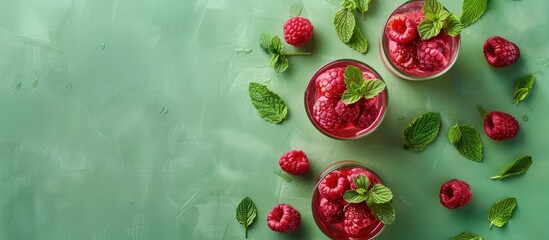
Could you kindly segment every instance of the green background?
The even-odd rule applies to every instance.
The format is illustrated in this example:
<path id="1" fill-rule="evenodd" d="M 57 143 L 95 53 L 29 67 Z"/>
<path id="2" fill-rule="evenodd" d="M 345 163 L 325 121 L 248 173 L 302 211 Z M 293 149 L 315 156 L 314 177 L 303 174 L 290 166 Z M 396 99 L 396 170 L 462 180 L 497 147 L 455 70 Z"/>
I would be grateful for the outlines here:
<path id="1" fill-rule="evenodd" d="M 294 0 L 272 1 L 238 0 L 4 0 L 0 5 L 0 239 L 87 239 L 92 240 L 115 239 L 243 239 L 244 229 L 235 221 L 235 208 L 242 198 L 249 195 L 258 206 L 258 217 L 249 230 L 249 239 L 325 239 L 312 219 L 310 199 L 315 176 L 330 164 L 343 159 L 357 160 L 372 167 L 393 191 L 398 221 L 384 230 L 378 239 L 447 239 L 463 231 L 470 231 L 490 239 L 543 239 L 549 236 L 546 227 L 549 161 L 547 69 L 549 65 L 549 1 L 492 0 L 483 18 L 462 33 L 461 51 L 454 67 L 442 77 L 430 81 L 412 82 L 396 78 L 382 65 L 377 45 L 387 15 L 404 0 L 373 0 L 367 13 L 356 19 L 370 43 L 370 51 L 363 56 L 339 42 L 333 28 L 333 15 L 339 8 L 340 0 Z M 338 141 L 324 136 L 313 127 L 306 116 L 303 100 L 305 87 L 317 68 L 341 57 L 355 59 L 371 65 L 386 81 L 390 97 L 387 115 L 380 128 L 366 138 L 353 141 Z M 279 35 L 284 21 L 300 7 L 315 27 L 311 56 L 291 57 L 288 71 L 278 74 L 268 67 L 269 56 L 259 49 L 258 41 L 261 31 Z M 424 111 L 439 111 L 442 116 L 442 128 L 437 140 L 421 153 L 403 150 L 402 130 L 408 122 Z M 283 97 L 289 106 L 289 117 L 280 125 L 269 124 L 260 118 L 250 101 L 247 90 L 250 81 L 268 83 L 269 88 Z M 480 164 L 461 157 L 445 136 L 453 122 L 452 113 L 461 124 L 470 124 L 480 131 L 484 146 L 484 161 Z M 496 143 L 484 134 L 477 106 L 512 113 L 522 125 L 517 139 Z M 483 41 L 493 35 L 500 35 L 518 44 L 522 57 L 512 66 L 496 70 L 487 64 L 482 53 Z M 295 206 L 302 214 L 302 226 L 298 232 L 285 235 L 270 231 L 266 224 L 267 213 L 274 205 L 285 202 Z M 473 187 L 473 200 L 465 207 L 451 212 L 439 204 L 438 193 L 442 182 L 460 177 Z M 278 158 L 289 149 L 304 149 L 311 162 L 310 173 L 287 182 L 272 172 L 278 169 Z M 517 197 L 518 206 L 506 227 L 488 229 L 487 211 L 491 204 L 507 196 Z M 528 174 L 500 181 L 488 180 L 516 157 L 532 154 L 534 162 Z M 536 81 L 533 93 L 517 107 L 511 103 L 515 80 L 526 73 L 535 73 Z M 462 1 L 442 0 L 443 4 L 459 15 Z M 286 45 L 286 51 L 296 50 Z"/>

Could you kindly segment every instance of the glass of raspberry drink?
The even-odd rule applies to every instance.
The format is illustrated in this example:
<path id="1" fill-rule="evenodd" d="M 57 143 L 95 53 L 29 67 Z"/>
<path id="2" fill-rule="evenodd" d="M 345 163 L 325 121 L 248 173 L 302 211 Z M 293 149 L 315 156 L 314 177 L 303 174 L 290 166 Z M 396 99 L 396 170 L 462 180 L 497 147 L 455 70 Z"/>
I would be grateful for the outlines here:
<path id="1" fill-rule="evenodd" d="M 355 60 L 344 59 L 331 62 L 320 68 L 312 77 L 307 87 L 305 94 L 305 107 L 309 118 L 313 124 L 319 131 L 328 136 L 337 139 L 344 140 L 355 139 L 366 136 L 375 130 L 381 123 L 386 113 L 388 98 L 388 93 L 386 88 L 374 97 L 368 99 L 362 98 L 357 102 L 350 104 L 345 104 L 342 100 L 342 96 L 347 88 L 344 79 L 344 74 L 347 67 L 354 66 L 362 71 L 363 81 L 375 80 L 383 81 L 378 73 L 372 68 L 366 64 Z"/>
<path id="2" fill-rule="evenodd" d="M 421 39 L 418 32 L 418 25 L 424 17 L 422 10 L 425 2 L 424 0 L 411 0 L 398 7 L 392 12 L 384 26 L 380 39 L 379 51 L 385 66 L 395 75 L 401 78 L 409 80 L 425 80 L 434 78 L 440 76 L 448 71 L 456 61 L 458 55 L 460 42 L 460 35 L 454 37 L 450 36 L 443 30 L 436 36 L 430 39 L 426 40 Z"/>
<path id="3" fill-rule="evenodd" d="M 383 184 L 382 179 L 371 170 L 364 165 L 355 161 L 345 160 L 333 164 L 321 172 L 317 178 L 312 199 L 312 207 L 313 217 L 317 225 L 325 235 L 332 239 L 340 240 L 355 239 L 360 240 L 373 238 L 379 234 L 385 226 L 370 210 L 365 202 L 357 203 L 348 203 L 343 199 L 343 195 L 346 190 L 352 189 L 356 189 L 353 180 L 357 176 L 362 175 L 366 176 L 370 182 L 370 187 L 376 184 Z"/>

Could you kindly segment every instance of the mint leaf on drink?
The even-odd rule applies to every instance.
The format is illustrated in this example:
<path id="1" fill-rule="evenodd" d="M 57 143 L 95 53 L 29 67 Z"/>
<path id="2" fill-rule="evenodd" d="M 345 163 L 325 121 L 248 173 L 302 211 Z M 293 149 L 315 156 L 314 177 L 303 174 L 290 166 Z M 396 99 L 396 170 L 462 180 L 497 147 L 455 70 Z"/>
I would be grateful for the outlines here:
<path id="1" fill-rule="evenodd" d="M 497 175 L 493 177 L 490 178 L 492 179 L 502 179 L 511 176 L 522 174 L 527 172 L 533 161 L 531 156 L 524 156 L 517 159 L 509 165 Z"/>
<path id="2" fill-rule="evenodd" d="M 460 22 L 462 23 L 464 27 L 468 27 L 474 23 L 483 15 L 487 8 L 488 4 L 488 0 L 464 0 L 463 2 L 462 9 L 462 13 L 460 18 Z"/>
<path id="3" fill-rule="evenodd" d="M 448 11 L 444 10 L 442 6 L 437 0 L 429 2 L 436 2 L 435 6 L 432 7 L 432 11 L 436 11 L 438 12 L 425 13 L 425 19 L 422 20 L 418 26 L 418 33 L 422 39 L 429 39 L 438 35 L 445 24 L 446 19 L 452 15 Z M 424 6 L 424 12 L 427 10 Z M 427 2 L 426 0 L 425 6 L 427 6 Z"/>
<path id="4" fill-rule="evenodd" d="M 364 98 L 369 99 L 376 97 L 379 94 L 384 91 L 386 86 L 384 82 L 380 80 L 374 79 L 370 80 L 365 80 L 365 86 L 362 90 L 362 95 L 363 93 Z"/>
<path id="5" fill-rule="evenodd" d="M 347 88 L 344 92 L 342 96 L 342 101 L 346 104 L 350 104 L 354 103 L 358 101 L 362 98 L 370 99 L 376 96 L 385 90 L 386 85 L 383 81 L 375 79 L 367 80 L 365 79 L 361 70 L 357 67 L 350 65 L 345 69 L 344 75 L 344 79 Z"/>
<path id="6" fill-rule="evenodd" d="M 368 198 L 367 201 L 371 204 L 382 204 L 391 201 L 393 197 L 393 195 L 390 189 L 385 186 L 381 184 L 375 184 L 369 191 L 367 194 Z"/>
<path id="7" fill-rule="evenodd" d="M 459 153 L 464 157 L 470 160 L 474 161 L 481 162 L 483 157 L 483 144 L 479 134 L 474 127 L 470 126 L 459 126 L 459 130 L 461 133 L 461 137 L 459 141 L 454 144 Z"/>
<path id="8" fill-rule="evenodd" d="M 257 208 L 255 204 L 249 197 L 245 197 L 238 205 L 236 209 L 236 218 L 238 222 L 244 226 L 245 230 L 245 238 L 247 238 L 247 232 L 248 228 L 253 222 L 257 215 Z"/>
<path id="9" fill-rule="evenodd" d="M 494 225 L 500 227 L 504 225 L 511 219 L 513 211 L 517 204 L 516 198 L 510 197 L 501 200 L 493 204 L 489 210 L 488 219 L 490 221 L 490 225 L 489 228 L 491 228 L 493 224 Z"/>
<path id="10" fill-rule="evenodd" d="M 368 189 L 370 185 L 371 184 L 369 180 L 365 175 L 361 174 L 360 174 L 352 180 L 354 181 L 356 187 L 359 189 Z"/>
<path id="11" fill-rule="evenodd" d="M 455 14 L 451 13 L 450 12 L 450 16 L 446 19 L 445 24 L 443 28 L 448 35 L 454 37 L 460 34 L 461 32 L 465 27 L 461 22 L 460 20 Z"/>
<path id="12" fill-rule="evenodd" d="M 353 35 L 353 31 L 354 31 L 356 25 L 356 21 L 354 16 L 352 12 L 349 10 L 345 8 L 342 9 L 336 12 L 334 19 L 334 25 L 336 33 L 340 40 L 344 43 L 348 43 Z"/>
<path id="13" fill-rule="evenodd" d="M 369 179 L 365 175 L 361 174 L 353 179 L 353 181 L 357 187 L 356 191 L 352 189 L 346 191 L 343 195 L 344 200 L 349 203 L 359 203 L 366 202 L 367 206 L 378 219 L 385 224 L 392 224 L 395 220 L 396 213 L 393 205 L 391 201 L 393 197 L 391 190 L 384 185 L 380 184 L 375 184 L 372 188 L 368 190 L 370 183 Z"/>
<path id="14" fill-rule="evenodd" d="M 387 203 L 378 204 L 374 204 L 368 205 L 369 208 L 376 217 L 383 223 L 387 225 L 393 224 L 395 221 L 396 216 L 396 212 L 392 203 L 393 202 L 385 202 Z"/>
<path id="15" fill-rule="evenodd" d="M 457 144 L 461 139 L 461 131 L 458 124 L 456 124 L 452 127 L 451 127 L 448 133 L 448 138 L 451 144 Z"/>
<path id="16" fill-rule="evenodd" d="M 271 91 L 264 85 L 252 81 L 249 85 L 249 93 L 252 103 L 262 118 L 269 122 L 274 123 L 278 123 L 282 122 L 285 118 L 287 114 L 288 109 L 286 103 L 276 94 Z"/>
<path id="17" fill-rule="evenodd" d="M 432 142 L 437 136 L 439 132 L 441 123 L 440 113 L 436 112 L 428 112 L 423 114 L 422 114 L 413 120 L 404 130 L 404 135 L 405 149 L 411 149 L 417 152 L 421 151 L 426 148 L 428 144 Z"/>
<path id="18" fill-rule="evenodd" d="M 462 233 L 452 238 L 451 240 L 483 240 L 484 238 L 475 234 L 474 234 L 470 232 L 462 232 Z"/>
<path id="19" fill-rule="evenodd" d="M 343 194 L 343 198 L 346 202 L 351 203 L 358 203 L 366 201 L 367 197 L 368 196 L 364 194 L 364 191 L 358 191 L 359 189 L 355 190 L 348 190 Z"/>
<path id="20" fill-rule="evenodd" d="M 418 27 L 418 33 L 422 39 L 426 40 L 438 35 L 443 28 L 447 34 L 451 36 L 456 36 L 460 34 L 463 29 L 473 24 L 483 15 L 487 8 L 487 4 L 488 0 L 463 0 L 462 13 L 460 18 L 446 10 L 442 4 L 437 0 L 426 0 L 422 10 L 425 17 L 420 23 Z"/>
<path id="21" fill-rule="evenodd" d="M 517 82 L 514 94 L 513 95 L 513 102 L 516 106 L 517 105 L 529 95 L 533 88 L 535 77 L 531 73 L 520 78 Z"/>

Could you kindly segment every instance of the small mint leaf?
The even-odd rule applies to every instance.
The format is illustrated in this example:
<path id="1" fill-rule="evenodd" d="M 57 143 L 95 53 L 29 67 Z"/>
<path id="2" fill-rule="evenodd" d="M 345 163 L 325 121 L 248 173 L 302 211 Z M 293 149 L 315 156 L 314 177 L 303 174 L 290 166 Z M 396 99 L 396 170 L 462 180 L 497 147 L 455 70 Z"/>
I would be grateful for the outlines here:
<path id="1" fill-rule="evenodd" d="M 348 65 L 345 70 L 344 73 L 344 81 L 348 87 L 352 84 L 350 83 L 356 83 L 360 85 L 361 85 L 364 80 L 363 74 L 361 70 L 357 67 L 352 65 Z"/>
<path id="2" fill-rule="evenodd" d="M 426 18 L 422 20 L 418 26 L 418 32 L 421 38 L 424 39 L 429 39 L 436 36 L 440 33 L 441 28 L 440 28 L 435 25 L 437 22 L 434 21 Z"/>
<path id="3" fill-rule="evenodd" d="M 336 12 L 334 19 L 334 25 L 336 33 L 340 40 L 345 43 L 348 43 L 352 37 L 354 33 L 355 32 L 353 32 L 356 26 L 356 21 L 354 16 L 352 12 L 344 8 Z"/>
<path id="4" fill-rule="evenodd" d="M 472 233 L 468 232 L 462 232 L 462 233 L 452 238 L 451 240 L 483 240 L 484 238 Z"/>
<path id="5" fill-rule="evenodd" d="M 366 99 L 370 99 L 375 97 L 379 94 L 384 91 L 386 86 L 384 82 L 382 80 L 372 79 L 370 80 L 366 80 L 365 88 L 363 88 L 362 93 Z"/>
<path id="6" fill-rule="evenodd" d="M 417 152 L 421 151 L 426 148 L 428 144 L 432 142 L 438 135 L 440 128 L 441 122 L 440 113 L 436 112 L 428 112 L 423 114 L 422 114 L 413 120 L 404 130 L 404 134 L 405 148 L 409 148 Z"/>
<path id="7" fill-rule="evenodd" d="M 510 197 L 501 200 L 493 204 L 489 210 L 488 219 L 490 223 L 489 229 L 493 225 L 500 227 L 504 225 L 511 219 L 513 211 L 517 204 L 516 198 Z"/>
<path id="8" fill-rule="evenodd" d="M 455 124 L 453 127 L 452 126 L 448 132 L 448 138 L 451 144 L 457 144 L 461 139 L 461 132 L 458 124 Z"/>
<path id="9" fill-rule="evenodd" d="M 361 195 L 365 195 L 367 191 L 366 189 L 362 188 L 358 188 L 356 189 L 357 193 L 359 193 Z"/>
<path id="10" fill-rule="evenodd" d="M 252 103 L 262 118 L 268 122 L 274 123 L 278 123 L 282 122 L 285 118 L 288 111 L 286 103 L 276 94 L 271 91 L 264 85 L 252 81 L 249 85 L 249 93 Z"/>
<path id="11" fill-rule="evenodd" d="M 492 179 L 502 179 L 507 177 L 526 173 L 533 161 L 531 156 L 524 156 L 517 159 L 513 162 L 511 163 L 503 170 L 497 175 L 491 178 Z"/>
<path id="12" fill-rule="evenodd" d="M 343 0 L 342 4 L 341 5 L 343 8 L 348 10 L 351 11 L 355 10 L 358 6 L 358 4 L 357 0 Z"/>
<path id="13" fill-rule="evenodd" d="M 443 5 L 437 0 L 425 0 L 424 6 L 422 10 L 426 18 L 431 20 L 435 20 L 444 9 Z"/>
<path id="14" fill-rule="evenodd" d="M 520 78 L 517 82 L 514 94 L 513 95 L 513 102 L 516 106 L 517 105 L 529 95 L 533 88 L 535 78 L 533 74 L 529 74 Z"/>
<path id="15" fill-rule="evenodd" d="M 288 60 L 285 55 L 281 54 L 283 55 L 279 55 L 278 60 L 279 61 L 276 61 L 273 67 L 275 71 L 275 72 L 280 73 L 284 71 L 288 68 L 289 64 Z"/>
<path id="16" fill-rule="evenodd" d="M 453 37 L 459 35 L 464 28 L 465 26 L 462 24 L 457 16 L 453 14 L 450 14 L 450 15 L 446 20 L 444 27 L 445 32 L 449 35 Z"/>
<path id="17" fill-rule="evenodd" d="M 393 195 L 390 189 L 385 186 L 381 184 L 375 184 L 369 191 L 367 195 L 368 196 L 368 200 L 370 203 L 377 204 L 382 204 L 391 201 L 393 197 Z"/>
<path id="18" fill-rule="evenodd" d="M 266 33 L 262 33 L 260 39 L 260 46 L 266 53 L 270 53 L 269 54 L 274 52 L 274 49 L 272 45 L 272 37 L 270 34 Z"/>
<path id="19" fill-rule="evenodd" d="M 273 53 L 276 54 L 282 55 L 284 54 L 283 45 L 281 39 L 277 36 L 273 36 L 271 40 L 271 45 L 273 49 Z"/>
<path id="20" fill-rule="evenodd" d="M 482 162 L 483 154 L 483 144 L 479 134 L 474 127 L 470 126 L 458 126 L 461 133 L 461 137 L 459 141 L 455 145 L 459 153 L 464 157 L 468 159 L 473 161 Z"/>
<path id="21" fill-rule="evenodd" d="M 351 104 L 358 102 L 363 96 L 361 92 L 355 91 L 353 91 L 349 89 L 345 90 L 342 96 L 342 99 L 341 99 L 344 103 L 348 105 Z"/>
<path id="22" fill-rule="evenodd" d="M 343 194 L 343 198 L 346 202 L 351 203 L 359 203 L 365 201 L 366 201 L 367 198 L 366 195 L 358 193 L 356 190 L 348 190 Z"/>
<path id="23" fill-rule="evenodd" d="M 245 230 L 245 238 L 247 238 L 247 231 L 248 227 L 252 224 L 257 215 L 257 208 L 255 204 L 249 197 L 245 197 L 238 205 L 236 209 L 236 218 L 238 222 L 244 226 Z"/>
<path id="24" fill-rule="evenodd" d="M 358 175 L 358 176 L 353 179 L 354 183 L 355 184 L 357 188 L 362 189 L 368 189 L 370 185 L 371 184 L 369 180 L 365 175 L 361 174 Z"/>
<path id="25" fill-rule="evenodd" d="M 364 54 L 368 51 L 368 42 L 367 40 L 358 27 L 356 26 L 353 31 L 353 32 L 352 36 L 348 42 L 346 42 L 346 45 L 354 50 Z"/>
<path id="26" fill-rule="evenodd" d="M 362 13 L 363 14 L 367 11 L 369 7 L 368 6 L 371 1 L 372 0 L 357 0 L 357 7 L 358 11 Z"/>
<path id="27" fill-rule="evenodd" d="M 488 2 L 488 0 L 464 0 L 463 2 L 462 9 L 462 13 L 460 19 L 460 20 L 464 27 L 468 27 L 474 23 L 483 15 L 487 8 Z"/>
<path id="28" fill-rule="evenodd" d="M 377 204 L 369 204 L 368 206 L 369 208 L 376 217 L 383 223 L 387 225 L 393 224 L 395 220 L 396 216 L 396 213 L 393 205 L 392 202 L 385 202 L 387 203 Z"/>

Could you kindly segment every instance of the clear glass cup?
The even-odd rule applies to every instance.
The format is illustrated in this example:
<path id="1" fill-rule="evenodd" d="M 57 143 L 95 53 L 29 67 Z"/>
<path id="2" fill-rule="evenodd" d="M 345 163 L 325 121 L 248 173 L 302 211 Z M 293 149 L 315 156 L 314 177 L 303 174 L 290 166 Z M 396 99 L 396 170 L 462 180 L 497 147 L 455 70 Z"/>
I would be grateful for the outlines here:
<path id="1" fill-rule="evenodd" d="M 349 236 L 344 227 L 344 219 L 336 223 L 329 223 L 326 216 L 322 212 L 320 205 L 321 201 L 327 201 L 323 197 L 319 190 L 319 186 L 322 180 L 331 173 L 335 171 L 339 171 L 343 177 L 350 179 L 352 174 L 362 173 L 366 175 L 370 181 L 372 186 L 376 183 L 384 184 L 379 176 L 365 165 L 359 162 L 350 160 L 343 160 L 335 163 L 329 166 L 320 173 L 316 179 L 312 197 L 312 209 L 313 217 L 317 225 L 325 235 L 332 239 L 339 240 L 363 240 L 372 239 L 381 232 L 385 225 L 377 219 L 374 221 L 363 230 L 364 235 L 356 236 Z M 342 199 L 336 201 L 344 206 L 348 204 Z M 364 202 L 360 204 L 365 204 Z"/>
<path id="2" fill-rule="evenodd" d="M 386 22 L 380 37 L 379 48 L 380 54 L 385 65 L 394 75 L 407 80 L 426 80 L 438 77 L 447 72 L 453 65 L 456 62 L 459 51 L 460 41 L 460 36 L 451 37 L 442 30 L 439 35 L 429 40 L 421 40 L 417 32 L 413 41 L 406 43 L 398 43 L 388 36 L 389 22 L 395 17 L 399 17 L 404 16 L 411 19 L 417 25 L 423 16 L 422 9 L 424 4 L 424 0 L 410 0 L 398 7 L 391 13 Z M 431 69 L 430 64 L 420 64 L 419 58 L 417 57 L 421 50 L 419 50 L 421 45 L 426 44 L 427 41 L 436 41 L 444 44 L 437 48 L 444 57 L 444 62 Z"/>
<path id="3" fill-rule="evenodd" d="M 331 138 L 342 140 L 348 140 L 360 138 L 368 135 L 378 128 L 385 116 L 387 111 L 388 95 L 387 88 L 375 97 L 367 101 L 366 105 L 372 108 L 361 110 L 361 114 L 368 115 L 368 120 L 366 125 L 363 120 L 362 124 L 357 124 L 358 120 L 354 121 L 342 121 L 337 127 L 329 129 L 321 125 L 314 115 L 314 104 L 321 98 L 326 98 L 318 88 L 316 84 L 317 78 L 322 74 L 331 69 L 338 68 L 344 69 L 350 65 L 357 67 L 362 70 L 363 76 L 367 79 L 378 79 L 384 81 L 377 72 L 367 64 L 355 60 L 347 59 L 342 59 L 328 63 L 317 70 L 310 80 L 305 93 L 305 106 L 308 117 L 314 126 L 322 133 Z M 340 100 L 340 98 L 331 98 L 335 101 Z M 366 102 L 363 98 L 360 103 Z"/>

